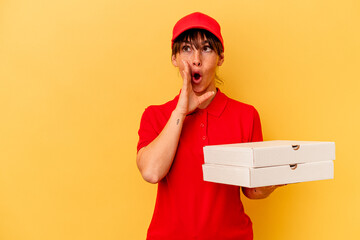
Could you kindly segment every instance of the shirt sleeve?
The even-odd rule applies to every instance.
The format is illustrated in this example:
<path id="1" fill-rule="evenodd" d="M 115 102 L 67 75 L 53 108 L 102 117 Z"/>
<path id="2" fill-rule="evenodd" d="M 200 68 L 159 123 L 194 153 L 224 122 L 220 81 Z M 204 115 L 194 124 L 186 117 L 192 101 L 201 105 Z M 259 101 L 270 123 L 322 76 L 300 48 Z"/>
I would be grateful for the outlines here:
<path id="1" fill-rule="evenodd" d="M 256 109 L 254 108 L 253 126 L 252 132 L 252 136 L 251 141 L 254 142 L 263 141 L 262 131 L 260 119 L 259 115 Z"/>
<path id="2" fill-rule="evenodd" d="M 159 133 L 155 130 L 154 125 L 154 113 L 153 115 L 150 107 L 149 107 L 147 108 L 146 108 L 143 114 L 141 119 L 139 131 L 138 130 L 139 140 L 137 146 L 137 151 L 146 146 L 150 143 L 157 137 Z"/>

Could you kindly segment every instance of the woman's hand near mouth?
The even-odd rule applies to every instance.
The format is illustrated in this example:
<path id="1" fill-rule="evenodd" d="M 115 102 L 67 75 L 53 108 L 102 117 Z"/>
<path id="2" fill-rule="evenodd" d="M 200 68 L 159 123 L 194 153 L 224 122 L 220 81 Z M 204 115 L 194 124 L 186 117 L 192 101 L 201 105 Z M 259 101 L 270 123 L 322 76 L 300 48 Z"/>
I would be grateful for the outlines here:
<path id="1" fill-rule="evenodd" d="M 183 83 L 182 89 L 181 91 L 176 109 L 175 110 L 179 112 L 181 114 L 185 116 L 189 113 L 193 111 L 210 98 L 216 93 L 212 91 L 210 92 L 206 92 L 200 96 L 196 95 L 192 88 L 191 82 L 192 76 L 190 72 L 190 67 L 188 63 L 183 60 L 184 68 L 183 73 L 182 71 Z"/>
<path id="2" fill-rule="evenodd" d="M 181 61 L 184 65 L 184 69 L 181 74 L 183 78 L 183 85 L 176 108 L 172 113 L 167 123 L 159 135 L 148 145 L 140 149 L 137 156 L 137 165 L 144 179 L 151 183 L 157 183 L 168 174 L 177 150 L 179 140 L 181 133 L 184 120 L 187 114 L 193 111 L 202 104 L 210 99 L 216 93 L 213 91 L 206 92 L 201 95 L 196 95 L 192 88 L 190 67 L 187 62 Z"/>

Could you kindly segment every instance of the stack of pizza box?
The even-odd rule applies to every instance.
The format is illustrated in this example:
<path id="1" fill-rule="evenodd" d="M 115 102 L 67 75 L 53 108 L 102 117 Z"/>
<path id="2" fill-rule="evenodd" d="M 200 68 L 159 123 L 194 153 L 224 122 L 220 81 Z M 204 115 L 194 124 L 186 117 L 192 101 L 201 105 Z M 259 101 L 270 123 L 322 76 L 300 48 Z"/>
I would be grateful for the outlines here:
<path id="1" fill-rule="evenodd" d="M 203 175 L 205 181 L 234 185 L 253 188 L 258 187 L 321 180 L 334 178 L 335 142 L 303 141 L 276 140 L 274 141 L 252 142 L 246 143 L 204 146 L 204 154 Z"/>

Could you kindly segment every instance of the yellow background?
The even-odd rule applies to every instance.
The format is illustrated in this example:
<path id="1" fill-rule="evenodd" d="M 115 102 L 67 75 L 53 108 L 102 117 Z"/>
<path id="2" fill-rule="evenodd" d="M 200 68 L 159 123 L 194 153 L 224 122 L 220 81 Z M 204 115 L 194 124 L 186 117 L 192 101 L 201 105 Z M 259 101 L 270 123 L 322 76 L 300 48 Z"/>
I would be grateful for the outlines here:
<path id="1" fill-rule="evenodd" d="M 265 140 L 282 139 L 336 141 L 335 179 L 289 185 L 277 190 L 266 200 L 248 200 L 242 196 L 246 211 L 254 222 L 255 239 L 358 239 L 360 235 L 360 190 L 360 154 L 358 141 L 360 134 L 360 2 L 356 0 L 331 1 L 325 0 L 284 1 L 280 0 L 202 1 L 176 1 L 62 0 L 57 1 L 35 0 L 1 0 L 0 5 L 0 240 L 53 240 L 144 239 L 154 206 L 156 187 L 143 181 L 135 165 L 137 134 L 140 118 L 145 107 L 151 104 L 159 104 L 171 99 L 177 94 L 182 81 L 170 61 L 170 42 L 172 27 L 179 18 L 194 11 L 201 11 L 214 17 L 221 24 L 225 43 L 225 62 L 218 73 L 225 83 L 221 88 L 229 97 L 254 105 L 260 113 Z"/>

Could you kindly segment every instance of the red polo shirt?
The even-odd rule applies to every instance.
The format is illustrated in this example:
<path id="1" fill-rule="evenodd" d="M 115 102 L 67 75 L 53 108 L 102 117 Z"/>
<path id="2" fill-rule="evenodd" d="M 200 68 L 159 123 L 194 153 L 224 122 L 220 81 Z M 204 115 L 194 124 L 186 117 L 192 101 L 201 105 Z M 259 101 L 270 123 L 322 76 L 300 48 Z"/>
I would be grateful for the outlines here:
<path id="1" fill-rule="evenodd" d="M 203 181 L 202 166 L 204 162 L 203 147 L 207 145 L 224 144 L 257 141 L 263 141 L 259 116 L 254 107 L 231 99 L 218 90 L 213 100 L 206 109 L 198 109 L 185 118 L 176 155 L 170 170 L 166 176 L 159 182 L 155 208 L 152 220 L 148 230 L 147 240 L 187 240 L 191 239 L 204 240 L 253 239 L 252 223 L 249 217 L 245 214 L 240 197 L 240 187 Z M 162 105 L 148 107 L 143 114 L 139 131 L 138 150 L 146 146 L 158 136 L 166 124 L 178 101 L 178 97 Z"/>

